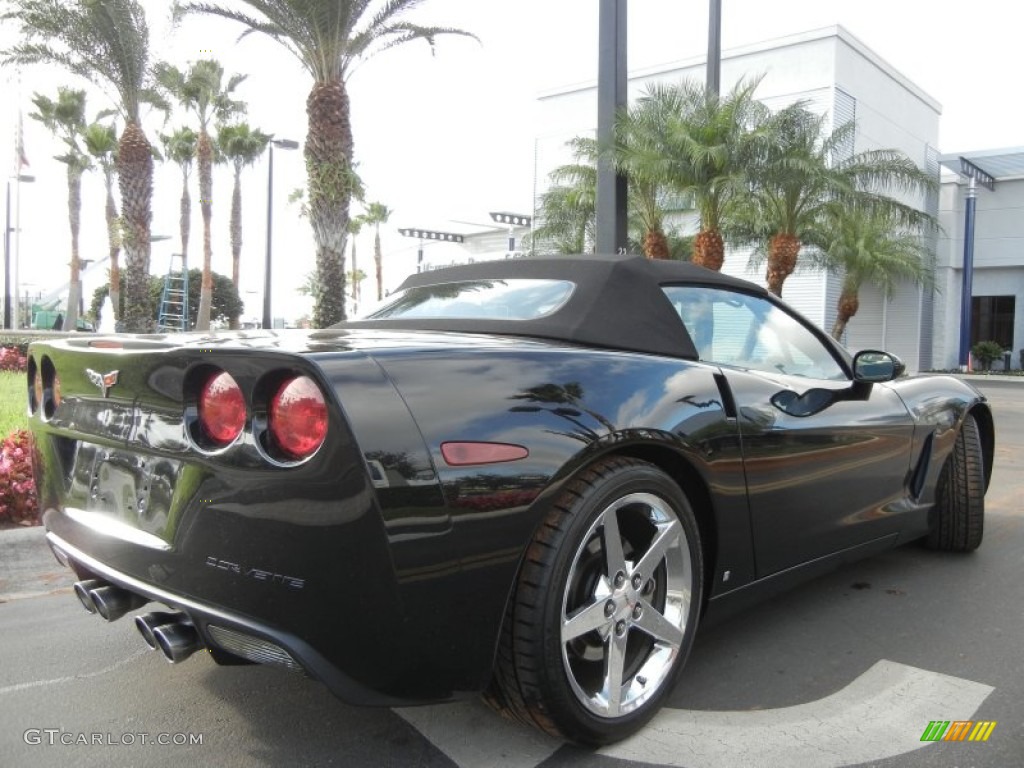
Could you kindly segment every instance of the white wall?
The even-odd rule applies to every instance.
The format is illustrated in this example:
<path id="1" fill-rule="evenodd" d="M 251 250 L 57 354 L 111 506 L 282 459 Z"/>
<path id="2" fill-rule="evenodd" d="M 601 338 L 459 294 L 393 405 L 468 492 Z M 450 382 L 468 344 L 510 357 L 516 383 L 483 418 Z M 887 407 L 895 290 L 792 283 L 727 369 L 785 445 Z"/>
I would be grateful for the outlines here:
<path id="1" fill-rule="evenodd" d="M 975 218 L 973 296 L 1016 296 L 1012 367 L 1019 367 L 1019 350 L 1024 347 L 1024 178 L 997 181 L 994 191 L 978 188 Z M 941 292 L 936 298 L 935 366 L 954 369 L 958 364 L 959 332 L 963 267 L 965 192 L 966 182 L 948 181 L 943 184 L 940 199 L 940 222 L 944 231 L 938 242 L 937 269 Z"/>

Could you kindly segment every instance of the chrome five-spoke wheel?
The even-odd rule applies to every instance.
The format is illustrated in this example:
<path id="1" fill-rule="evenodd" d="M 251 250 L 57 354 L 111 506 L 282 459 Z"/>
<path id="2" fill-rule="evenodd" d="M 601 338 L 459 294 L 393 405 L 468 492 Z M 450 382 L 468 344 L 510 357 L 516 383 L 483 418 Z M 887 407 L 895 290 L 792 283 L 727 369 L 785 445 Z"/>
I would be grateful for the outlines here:
<path id="1" fill-rule="evenodd" d="M 572 690 L 583 706 L 596 715 L 613 718 L 636 710 L 663 686 L 680 651 L 692 596 L 693 568 L 682 525 L 667 500 L 650 493 L 630 493 L 612 502 L 596 517 L 577 550 L 563 595 L 561 634 L 563 666 Z"/>
<path id="2" fill-rule="evenodd" d="M 566 739 L 595 745 L 619 740 L 638 730 L 657 710 L 673 687 L 693 641 L 703 589 L 703 562 L 699 526 L 688 499 L 672 478 L 653 465 L 635 458 L 613 457 L 595 463 L 567 484 L 538 529 L 528 549 L 506 617 L 493 680 L 487 699 L 504 713 Z"/>

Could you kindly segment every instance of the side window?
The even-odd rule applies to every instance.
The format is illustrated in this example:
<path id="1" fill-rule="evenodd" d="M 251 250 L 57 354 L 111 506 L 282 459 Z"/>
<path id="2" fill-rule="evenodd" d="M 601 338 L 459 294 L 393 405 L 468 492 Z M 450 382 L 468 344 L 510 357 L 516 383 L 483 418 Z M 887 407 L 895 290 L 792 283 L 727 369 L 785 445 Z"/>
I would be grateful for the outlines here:
<path id="1" fill-rule="evenodd" d="M 842 380 L 846 375 L 827 347 L 804 325 L 787 312 L 763 298 L 725 289 L 697 286 L 665 286 L 663 290 L 681 318 L 697 348 L 700 359 L 722 365 L 812 378 Z"/>

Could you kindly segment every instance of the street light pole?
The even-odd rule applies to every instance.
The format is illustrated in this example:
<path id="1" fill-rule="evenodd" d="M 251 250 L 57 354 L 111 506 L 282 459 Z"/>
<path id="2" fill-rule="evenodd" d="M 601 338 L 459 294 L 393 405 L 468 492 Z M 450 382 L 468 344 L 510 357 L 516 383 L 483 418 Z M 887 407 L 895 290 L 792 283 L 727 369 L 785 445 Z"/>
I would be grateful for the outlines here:
<path id="1" fill-rule="evenodd" d="M 717 96 L 720 92 L 721 64 L 721 0 L 709 0 L 708 52 L 706 66 L 706 88 L 708 92 Z"/>
<path id="2" fill-rule="evenodd" d="M 296 149 L 300 146 L 297 141 L 285 139 L 274 139 L 269 142 L 267 203 L 267 224 L 263 308 L 262 328 L 267 329 L 272 328 L 271 299 L 272 267 L 272 233 L 273 197 L 273 169 L 274 147 L 292 150 Z"/>
<path id="3" fill-rule="evenodd" d="M 18 294 L 16 277 L 18 264 L 14 264 L 14 279 L 12 275 L 11 232 L 18 234 L 20 227 L 20 182 L 34 182 L 35 177 L 28 174 L 19 174 L 15 177 L 17 184 L 17 220 L 12 229 L 11 214 L 11 182 L 9 177 L 6 183 L 6 210 L 4 240 L 4 297 L 3 328 L 7 330 L 17 329 L 19 320 L 19 314 L 16 310 L 12 312 L 12 300 L 16 305 L 18 298 Z M 20 237 L 16 237 L 16 246 L 20 246 Z M 20 256 L 20 248 L 16 247 L 17 256 Z"/>
<path id="4" fill-rule="evenodd" d="M 10 180 L 6 182 L 6 214 L 4 236 L 4 296 L 3 327 L 6 331 L 11 329 L 11 305 L 12 293 L 11 289 L 10 252 L 11 212 L 11 189 Z"/>
<path id="5" fill-rule="evenodd" d="M 616 114 L 627 104 L 627 0 L 599 0 L 597 114 L 597 137 L 599 147 L 611 146 L 614 140 Z M 595 250 L 600 254 L 624 253 L 627 246 L 627 180 L 624 174 L 618 172 L 613 161 L 602 152 L 597 159 L 596 212 Z"/>

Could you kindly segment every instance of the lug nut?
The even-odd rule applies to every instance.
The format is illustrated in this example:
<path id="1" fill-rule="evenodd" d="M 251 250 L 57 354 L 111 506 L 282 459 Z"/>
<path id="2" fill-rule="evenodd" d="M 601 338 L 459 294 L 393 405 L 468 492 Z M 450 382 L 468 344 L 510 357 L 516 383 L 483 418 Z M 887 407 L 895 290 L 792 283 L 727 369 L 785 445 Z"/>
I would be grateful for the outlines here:
<path id="1" fill-rule="evenodd" d="M 617 635 L 622 636 L 626 631 L 626 623 L 623 621 L 618 621 L 615 628 Z"/>
<path id="2" fill-rule="evenodd" d="M 632 619 L 639 619 L 643 612 L 642 606 L 638 604 L 633 607 L 632 613 Z"/>
<path id="3" fill-rule="evenodd" d="M 632 586 L 634 590 L 639 590 L 643 584 L 643 580 L 639 574 L 637 574 L 632 577 Z"/>
<path id="4" fill-rule="evenodd" d="M 614 584 L 615 588 L 621 588 L 625 583 L 626 579 L 624 574 L 621 571 L 615 574 L 614 580 Z"/>
<path id="5" fill-rule="evenodd" d="M 616 607 L 614 601 L 610 600 L 606 602 L 604 609 L 604 613 L 606 617 L 610 618 L 615 612 Z"/>

